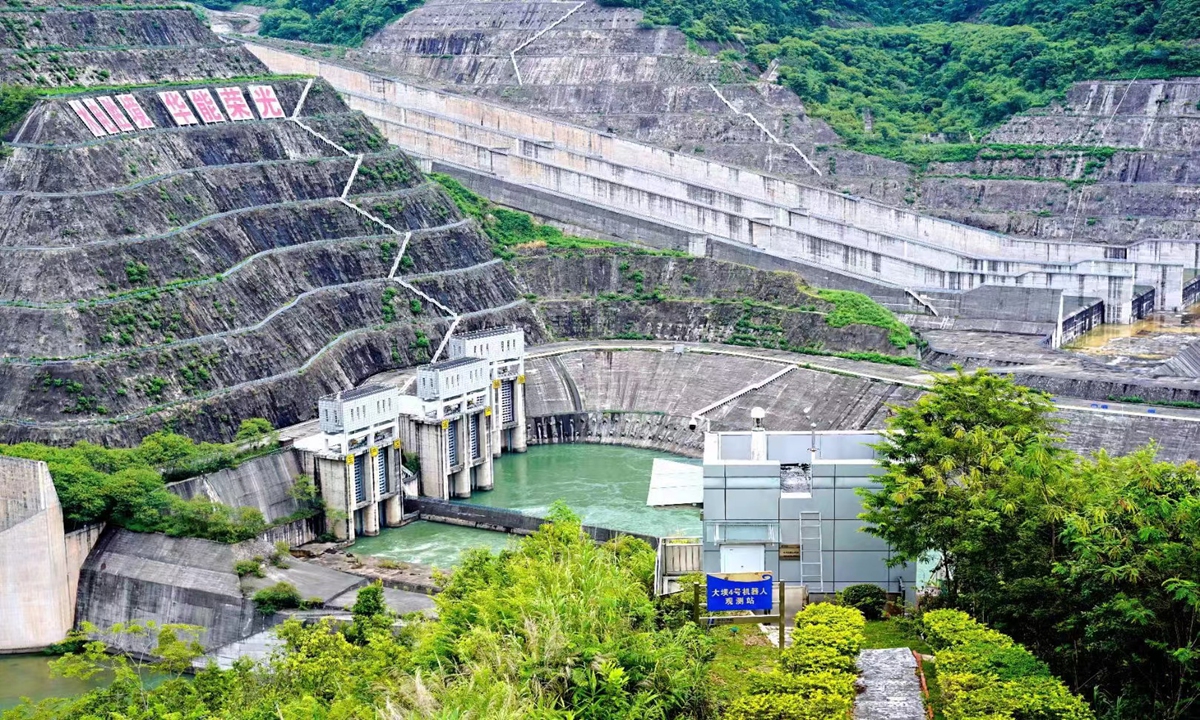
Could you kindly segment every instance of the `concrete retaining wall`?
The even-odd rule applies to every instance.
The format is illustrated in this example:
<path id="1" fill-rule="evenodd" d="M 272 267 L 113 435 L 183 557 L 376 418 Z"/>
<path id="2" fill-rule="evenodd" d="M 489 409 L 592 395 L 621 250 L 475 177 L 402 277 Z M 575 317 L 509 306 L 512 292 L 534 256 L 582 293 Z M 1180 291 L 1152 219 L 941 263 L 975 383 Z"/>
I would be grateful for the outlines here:
<path id="1" fill-rule="evenodd" d="M 259 536 L 259 539 L 273 545 L 278 542 L 285 542 L 292 547 L 296 547 L 312 541 L 318 536 L 324 532 L 324 524 L 320 515 L 309 518 L 303 518 L 270 528 Z"/>
<path id="2" fill-rule="evenodd" d="M 961 290 L 985 284 L 1057 288 L 1074 295 L 1104 298 L 1110 321 L 1129 321 L 1134 283 L 1155 286 L 1162 305 L 1173 309 L 1181 304 L 1183 268 L 1200 266 L 1200 246 L 1191 241 L 1147 240 L 1128 247 L 1128 260 L 1109 260 L 1103 245 L 1009 237 L 820 188 L 810 187 L 705 159 L 648 146 L 509 108 L 429 89 L 257 45 L 247 46 L 274 71 L 321 75 L 345 95 L 349 105 L 366 113 L 390 139 L 408 151 L 609 208 L 640 218 L 653 218 L 691 230 L 757 246 L 767 251 L 907 287 Z"/>
<path id="3" fill-rule="evenodd" d="M 703 433 L 689 428 L 689 418 L 685 416 L 673 416 L 648 412 L 586 412 L 560 414 L 528 418 L 528 445 L 544 445 L 574 443 L 589 443 L 621 445 L 659 450 L 692 457 L 700 457 L 703 452 Z"/>
<path id="4" fill-rule="evenodd" d="M 298 474 L 312 474 L 312 467 L 306 467 L 302 453 L 292 450 L 285 450 L 245 462 L 236 467 L 169 484 L 167 489 L 185 499 L 200 496 L 233 507 L 255 507 L 261 511 L 268 524 L 293 514 L 300 508 L 291 492 Z"/>
<path id="5" fill-rule="evenodd" d="M 264 553 L 262 543 L 231 545 L 191 538 L 172 538 L 159 534 L 141 534 L 122 529 L 108 529 L 84 564 L 80 575 L 77 606 L 78 621 L 90 621 L 103 630 L 119 623 L 153 620 L 160 623 L 180 623 L 200 626 L 207 629 L 199 640 L 207 651 L 267 629 L 279 621 L 275 616 L 265 616 L 257 612 L 252 601 L 243 597 L 239 580 L 234 571 L 235 561 Z M 112 635 L 103 638 L 112 648 L 141 655 L 151 651 L 151 640 L 140 636 Z"/>
<path id="6" fill-rule="evenodd" d="M 69 565 L 61 508 L 47 465 L 43 462 L 0 456 L 0 653 L 35 650 L 63 640 L 73 624 Z"/>
<path id="7" fill-rule="evenodd" d="M 523 535 L 532 534 L 549 521 L 543 518 L 509 510 L 426 498 L 415 500 L 423 520 L 459 525 Z M 605 542 L 623 536 L 639 537 L 657 548 L 658 537 L 592 526 L 583 525 L 583 531 L 598 542 Z"/>

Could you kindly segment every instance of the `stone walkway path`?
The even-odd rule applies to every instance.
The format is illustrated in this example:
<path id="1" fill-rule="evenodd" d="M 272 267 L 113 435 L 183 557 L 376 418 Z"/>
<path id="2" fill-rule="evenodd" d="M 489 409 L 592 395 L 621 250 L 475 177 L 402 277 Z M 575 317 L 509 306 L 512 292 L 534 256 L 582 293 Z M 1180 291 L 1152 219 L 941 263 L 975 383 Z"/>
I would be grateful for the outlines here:
<path id="1" fill-rule="evenodd" d="M 856 701 L 854 715 L 855 720 L 925 720 L 926 715 L 920 681 L 916 673 L 916 661 L 911 651 L 906 648 L 863 650 L 860 654 L 858 661 L 860 676 L 858 683 L 862 690 Z"/>

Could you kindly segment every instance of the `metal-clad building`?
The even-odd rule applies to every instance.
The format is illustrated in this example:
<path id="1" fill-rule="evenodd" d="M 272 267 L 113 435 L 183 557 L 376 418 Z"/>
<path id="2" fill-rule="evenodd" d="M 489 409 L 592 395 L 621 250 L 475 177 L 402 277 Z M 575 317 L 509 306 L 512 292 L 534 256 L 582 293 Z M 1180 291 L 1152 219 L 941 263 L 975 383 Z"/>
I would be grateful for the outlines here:
<path id="1" fill-rule="evenodd" d="M 857 583 L 874 583 L 893 593 L 906 593 L 916 582 L 916 566 L 888 567 L 891 550 L 883 541 L 862 531 L 860 488 L 880 488 L 873 478 L 881 472 L 871 445 L 881 438 L 871 431 L 773 432 L 757 429 L 751 431 L 707 433 L 703 471 L 704 499 L 703 571 L 708 572 L 772 571 L 778 580 L 804 583 L 813 595 L 830 594 Z"/>

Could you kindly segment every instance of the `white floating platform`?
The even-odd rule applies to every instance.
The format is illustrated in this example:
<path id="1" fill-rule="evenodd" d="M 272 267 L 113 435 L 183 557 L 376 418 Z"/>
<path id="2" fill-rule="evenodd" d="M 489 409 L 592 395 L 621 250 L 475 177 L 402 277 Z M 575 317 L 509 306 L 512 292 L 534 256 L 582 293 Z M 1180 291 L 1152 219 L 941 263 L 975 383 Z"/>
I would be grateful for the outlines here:
<path id="1" fill-rule="evenodd" d="M 652 473 L 646 505 L 658 507 L 693 505 L 703 505 L 703 469 L 701 465 L 690 464 L 656 457 L 653 462 Z"/>

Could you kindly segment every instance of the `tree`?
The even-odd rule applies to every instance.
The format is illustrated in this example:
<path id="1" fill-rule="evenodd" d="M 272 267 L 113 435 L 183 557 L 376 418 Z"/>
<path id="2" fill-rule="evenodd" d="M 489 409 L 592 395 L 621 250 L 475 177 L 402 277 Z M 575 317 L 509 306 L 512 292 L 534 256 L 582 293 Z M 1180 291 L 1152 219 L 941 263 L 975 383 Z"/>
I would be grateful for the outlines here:
<path id="1" fill-rule="evenodd" d="M 1153 446 L 1115 459 L 1102 452 L 1093 459 L 1080 462 L 1078 471 L 1089 492 L 1087 503 L 1064 518 L 1062 537 L 1070 552 L 1056 562 L 1055 576 L 1078 601 L 1079 611 L 1064 618 L 1059 631 L 1068 639 L 1062 664 L 1080 668 L 1081 678 L 1100 687 L 1107 702 L 1121 705 L 1141 717 L 1194 718 L 1200 696 L 1200 466 L 1193 462 L 1177 465 L 1156 460 Z"/>
<path id="2" fill-rule="evenodd" d="M 48 700 L 2 713 L 5 720 L 220 718 L 224 720 L 395 718 L 490 718 L 500 720 L 709 720 L 718 716 L 717 691 L 709 674 L 713 640 L 692 623 L 678 629 L 660 630 L 653 599 L 640 578 L 644 566 L 653 566 L 655 552 L 643 542 L 599 546 L 583 533 L 578 518 L 557 507 L 552 521 L 514 547 L 497 554 L 475 551 L 435 599 L 440 615 L 435 619 L 410 618 L 393 632 L 380 585 L 363 587 L 352 611 L 361 636 L 329 620 L 308 624 L 289 618 L 276 631 L 282 645 L 259 668 L 244 659 L 225 671 L 211 664 L 190 682 L 172 680 L 151 689 L 134 673 L 125 684 L 99 689 L 77 698 Z M 264 611 L 299 604 L 296 590 L 281 584 L 259 592 L 255 598 Z M 165 646 L 164 656 L 178 661 L 187 656 L 190 646 L 179 636 Z M 86 650 L 96 662 L 106 657 L 102 643 L 94 643 Z"/>
<path id="3" fill-rule="evenodd" d="M 1047 523 L 1056 513 L 1055 502 L 1071 489 L 1067 471 L 1073 456 L 1062 448 L 1051 414 L 1053 406 L 1042 394 L 985 371 L 965 375 L 960 369 L 954 376 L 936 378 L 932 391 L 910 406 L 896 407 L 877 449 L 884 472 L 880 491 L 862 490 L 866 531 L 886 541 L 893 548 L 895 562 L 915 562 L 932 554 L 947 578 L 946 588 L 951 603 L 960 602 L 960 593 L 977 594 L 993 591 L 1009 577 L 1027 574 L 1031 565 L 1041 565 L 1045 573 L 1053 547 L 1038 544 Z"/>
<path id="4" fill-rule="evenodd" d="M 257 440 L 266 436 L 273 432 L 274 428 L 268 419 L 257 417 L 255 418 L 249 418 L 242 421 L 235 436 L 235 441 L 244 443 L 250 441 Z"/>
<path id="5" fill-rule="evenodd" d="M 874 525 L 868 531 L 892 544 L 898 560 L 911 561 L 933 552 L 946 574 L 943 602 L 967 610 L 1024 644 L 1111 718 L 1160 718 L 1172 720 L 1194 717 L 1200 692 L 1200 466 L 1193 462 L 1179 465 L 1157 461 L 1152 446 L 1123 457 L 1079 457 L 1060 446 L 1049 402 L 1039 393 L 983 371 L 969 375 L 961 373 L 937 380 L 931 392 L 909 408 L 896 408 L 879 449 L 884 470 L 881 490 L 864 492 L 864 519 Z"/>

